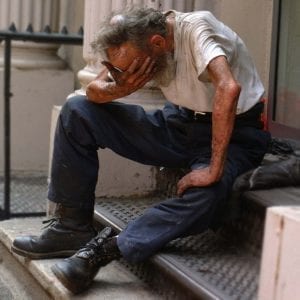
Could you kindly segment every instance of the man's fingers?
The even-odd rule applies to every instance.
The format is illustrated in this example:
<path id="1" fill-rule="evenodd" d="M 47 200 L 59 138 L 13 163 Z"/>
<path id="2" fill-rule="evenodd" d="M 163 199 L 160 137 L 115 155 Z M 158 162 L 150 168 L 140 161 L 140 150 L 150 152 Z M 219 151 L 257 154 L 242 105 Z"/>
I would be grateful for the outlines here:
<path id="1" fill-rule="evenodd" d="M 134 60 L 134 64 L 133 62 L 127 71 L 127 72 L 133 75 L 137 78 L 144 75 L 144 74 L 148 74 L 151 70 L 153 66 L 153 60 L 149 57 L 147 57 L 143 62 L 141 66 L 137 68 L 137 66 L 140 61 L 139 59 Z M 148 69 L 151 65 L 151 67 L 148 71 Z"/>
<path id="2" fill-rule="evenodd" d="M 145 71 L 146 74 L 148 74 L 154 70 L 155 60 L 152 60 Z"/>
<path id="3" fill-rule="evenodd" d="M 122 72 L 118 71 L 110 62 L 106 61 L 101 62 L 109 71 L 117 84 L 123 85 L 126 82 L 132 86 L 132 88 L 136 89 L 140 88 L 145 85 L 148 81 L 152 79 L 153 76 L 152 71 L 154 67 L 155 61 L 148 57 L 143 61 L 142 66 L 138 67 L 141 60 L 140 58 L 135 58 L 126 71 Z"/>
<path id="4" fill-rule="evenodd" d="M 182 195 L 184 192 L 188 187 L 184 186 L 186 185 L 182 185 L 178 187 L 177 188 L 177 194 L 178 196 L 182 196 Z"/>
<path id="5" fill-rule="evenodd" d="M 141 75 L 144 74 L 147 68 L 151 63 L 151 58 L 149 57 L 147 57 L 140 68 L 137 73 L 139 74 L 137 75 Z"/>
<path id="6" fill-rule="evenodd" d="M 133 60 L 133 61 L 128 68 L 126 72 L 130 73 L 128 74 L 133 74 L 135 71 L 138 65 L 139 61 L 139 59 L 137 58 Z"/>
<path id="7" fill-rule="evenodd" d="M 151 73 L 147 73 L 149 74 L 144 73 L 144 74 L 140 76 L 136 79 L 135 78 L 135 82 L 134 82 L 137 88 L 138 89 L 142 87 L 153 78 L 153 74 Z"/>
<path id="8" fill-rule="evenodd" d="M 177 195 L 180 196 L 183 194 L 186 189 L 192 186 L 190 183 L 189 178 L 189 174 L 186 175 L 179 180 L 177 184 Z"/>

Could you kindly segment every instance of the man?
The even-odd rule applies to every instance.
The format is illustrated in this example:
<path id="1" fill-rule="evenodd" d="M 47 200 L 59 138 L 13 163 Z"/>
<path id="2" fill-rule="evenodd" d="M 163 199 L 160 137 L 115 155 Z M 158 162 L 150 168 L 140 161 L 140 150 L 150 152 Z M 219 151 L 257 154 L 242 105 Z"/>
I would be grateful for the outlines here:
<path id="1" fill-rule="evenodd" d="M 102 63 L 107 67 L 87 86 L 87 97 L 77 96 L 67 101 L 62 110 L 56 131 L 49 199 L 57 204 L 56 216 L 40 236 L 18 237 L 13 244 L 13 252 L 32 258 L 45 258 L 74 255 L 53 266 L 52 270 L 65 286 L 75 293 L 83 291 L 89 286 L 100 267 L 122 256 L 130 262 L 143 261 L 158 251 L 167 243 L 173 239 L 219 225 L 220 217 L 235 178 L 240 174 L 259 165 L 264 155 L 270 138 L 268 133 L 262 130 L 260 118 L 263 108 L 261 100 L 264 90 L 254 65 L 242 40 L 230 29 L 220 22 L 209 12 L 182 13 L 171 11 L 165 14 L 152 9 L 134 9 L 114 16 L 103 25 L 92 46 L 106 60 Z M 177 196 L 157 204 L 131 223 L 117 236 L 113 236 L 110 228 L 106 228 L 94 238 L 95 233 L 91 225 L 98 169 L 97 151 L 99 147 L 111 149 L 121 155 L 141 163 L 160 166 L 190 168 L 190 172 L 178 181 Z M 122 104 L 114 100 L 128 95 L 142 87 L 151 80 L 155 80 L 170 103 L 161 110 L 146 113 L 141 106 Z"/>

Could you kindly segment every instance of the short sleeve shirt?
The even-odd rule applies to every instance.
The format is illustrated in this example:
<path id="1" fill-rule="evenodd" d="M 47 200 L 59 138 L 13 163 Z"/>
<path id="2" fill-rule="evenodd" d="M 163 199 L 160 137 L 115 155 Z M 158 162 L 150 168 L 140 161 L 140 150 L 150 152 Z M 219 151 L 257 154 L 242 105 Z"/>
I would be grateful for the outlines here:
<path id="1" fill-rule="evenodd" d="M 167 87 L 161 87 L 162 92 L 169 101 L 186 108 L 196 111 L 211 112 L 213 107 L 214 87 L 209 78 L 207 71 L 207 67 L 211 60 L 219 56 L 225 56 L 231 68 L 233 75 L 242 87 L 238 102 L 237 110 L 237 114 L 247 111 L 259 101 L 263 95 L 264 89 L 256 69 L 245 45 L 239 36 L 228 27 L 214 17 L 212 13 L 205 11 L 182 13 L 176 11 L 172 11 L 175 15 L 174 42 L 174 57 L 176 64 L 176 75 Z"/>

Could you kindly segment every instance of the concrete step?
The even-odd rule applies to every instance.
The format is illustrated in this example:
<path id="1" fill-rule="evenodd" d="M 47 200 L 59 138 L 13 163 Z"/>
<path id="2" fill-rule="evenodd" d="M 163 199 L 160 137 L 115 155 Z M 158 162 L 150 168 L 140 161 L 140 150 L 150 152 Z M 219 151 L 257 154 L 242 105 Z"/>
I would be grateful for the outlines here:
<path id="1" fill-rule="evenodd" d="M 31 234 L 39 234 L 42 226 L 42 218 L 31 218 L 19 219 L 19 218 L 0 222 L 0 299 L 7 300 L 14 299 L 19 300 L 64 299 L 87 299 L 91 300 L 95 299 L 138 300 L 143 299 L 148 300 L 161 299 L 160 297 L 121 263 L 116 261 L 101 269 L 96 278 L 95 282 L 89 290 L 82 294 L 74 296 L 58 281 L 50 269 L 52 265 L 56 263 L 58 259 L 34 260 L 30 260 L 10 252 L 10 248 L 15 236 Z"/>
<path id="2" fill-rule="evenodd" d="M 300 194 L 300 188 L 290 188 L 246 192 L 242 197 L 243 207 L 242 214 L 244 219 L 226 229 L 227 236 L 220 235 L 213 232 L 206 232 L 200 235 L 176 240 L 168 245 L 162 252 L 143 264 L 133 266 L 120 262 L 113 262 L 99 272 L 92 287 L 85 293 L 78 296 L 73 296 L 64 288 L 51 272 L 51 266 L 56 263 L 57 259 L 32 261 L 11 253 L 10 248 L 13 240 L 17 235 L 38 234 L 42 228 L 41 218 L 14 219 L 0 222 L 0 299 L 119 299 L 209 299 L 256 299 L 259 272 L 262 236 L 265 211 L 267 207 L 275 205 L 286 205 L 299 204 Z M 138 216 L 150 205 L 160 200 L 160 197 L 148 198 L 141 199 L 98 199 L 95 212 L 98 222 L 104 225 L 112 225 L 118 232 L 132 219 Z M 238 235 L 242 239 L 235 239 Z M 257 244 L 254 248 L 253 242 Z"/>

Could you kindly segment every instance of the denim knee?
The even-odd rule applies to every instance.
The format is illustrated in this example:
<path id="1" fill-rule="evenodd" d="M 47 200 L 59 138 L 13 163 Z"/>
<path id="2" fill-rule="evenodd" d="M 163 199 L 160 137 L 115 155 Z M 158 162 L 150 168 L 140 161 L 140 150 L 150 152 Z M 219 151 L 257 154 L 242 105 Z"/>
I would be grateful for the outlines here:
<path id="1" fill-rule="evenodd" d="M 63 117 L 64 117 L 68 116 L 71 113 L 75 111 L 80 111 L 82 108 L 83 107 L 88 104 L 88 102 L 86 96 L 80 95 L 75 95 L 77 96 L 73 96 L 66 101 L 62 107 L 61 113 L 59 114 Z"/>

